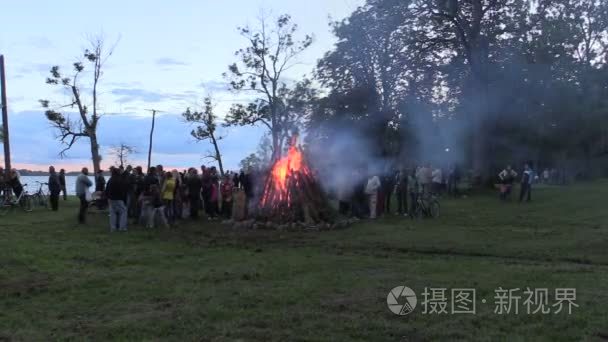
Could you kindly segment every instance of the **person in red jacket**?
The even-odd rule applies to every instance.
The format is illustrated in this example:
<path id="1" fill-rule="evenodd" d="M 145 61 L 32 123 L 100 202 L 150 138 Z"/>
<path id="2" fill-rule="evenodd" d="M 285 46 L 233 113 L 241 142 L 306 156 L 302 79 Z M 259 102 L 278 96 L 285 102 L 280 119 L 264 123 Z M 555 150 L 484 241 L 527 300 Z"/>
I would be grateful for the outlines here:
<path id="1" fill-rule="evenodd" d="M 222 207 L 221 208 L 223 218 L 230 219 L 232 216 L 233 191 L 234 185 L 230 177 L 230 176 L 225 176 L 221 184 Z"/>

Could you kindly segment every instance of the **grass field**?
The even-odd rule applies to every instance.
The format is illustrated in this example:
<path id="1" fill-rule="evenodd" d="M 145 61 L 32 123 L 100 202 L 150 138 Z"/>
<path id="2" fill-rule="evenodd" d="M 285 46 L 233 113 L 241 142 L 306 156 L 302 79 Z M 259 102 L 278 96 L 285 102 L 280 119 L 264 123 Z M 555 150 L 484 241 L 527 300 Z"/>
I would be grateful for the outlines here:
<path id="1" fill-rule="evenodd" d="M 346 230 L 310 233 L 242 231 L 208 223 L 184 224 L 173 230 L 145 231 L 137 226 L 127 233 L 109 233 L 107 215 L 90 213 L 88 227 L 75 225 L 77 201 L 61 202 L 60 212 L 14 213 L 0 219 L 0 340 L 180 340 L 276 340 L 379 341 L 476 340 L 532 341 L 608 340 L 608 212 L 605 207 L 608 196 L 608 180 L 573 186 L 536 189 L 531 204 L 499 203 L 494 194 L 474 195 L 462 200 L 443 200 L 441 219 L 416 221 L 391 216 L 374 222 L 364 221 Z M 554 288 L 577 288 L 577 300 L 573 313 L 527 315 L 521 301 L 518 314 L 495 315 L 494 290 L 498 288 L 549 288 L 552 303 Z M 423 314 L 421 304 L 423 288 L 476 288 L 477 314 Z M 389 290 L 403 284 L 418 293 L 418 307 L 408 316 L 396 316 L 388 310 L 386 300 Z"/>

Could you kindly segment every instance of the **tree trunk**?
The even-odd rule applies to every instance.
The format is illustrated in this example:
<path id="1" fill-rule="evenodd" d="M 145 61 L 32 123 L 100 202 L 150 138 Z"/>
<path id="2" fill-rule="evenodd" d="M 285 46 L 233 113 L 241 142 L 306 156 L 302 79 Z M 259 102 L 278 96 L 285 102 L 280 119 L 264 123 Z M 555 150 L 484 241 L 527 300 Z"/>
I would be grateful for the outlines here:
<path id="1" fill-rule="evenodd" d="M 97 141 L 96 132 L 89 132 L 90 144 L 92 156 L 93 166 L 93 174 L 96 175 L 101 168 L 100 166 L 101 158 L 99 152 L 99 146 Z M 97 179 L 94 176 L 96 186 Z"/>
<path id="2" fill-rule="evenodd" d="M 224 172 L 222 160 L 218 144 L 216 139 L 213 133 L 211 133 L 211 137 L 215 152 L 215 158 L 218 163 L 218 166 L 220 170 L 220 174 L 223 178 L 224 174 Z"/>
<path id="3" fill-rule="evenodd" d="M 279 133 L 274 130 L 272 132 L 273 156 L 272 154 L 272 163 L 279 159 L 280 158 L 282 153 L 281 148 L 279 141 Z"/>

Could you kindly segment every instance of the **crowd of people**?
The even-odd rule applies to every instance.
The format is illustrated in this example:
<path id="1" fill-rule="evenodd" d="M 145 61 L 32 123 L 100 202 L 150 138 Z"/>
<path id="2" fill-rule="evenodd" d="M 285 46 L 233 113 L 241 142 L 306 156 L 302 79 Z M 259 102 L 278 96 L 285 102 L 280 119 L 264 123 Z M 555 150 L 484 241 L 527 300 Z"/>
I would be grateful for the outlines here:
<path id="1" fill-rule="evenodd" d="M 396 213 L 405 216 L 410 216 L 415 212 L 419 196 L 426 194 L 433 194 L 440 195 L 446 193 L 452 195 L 457 195 L 459 191 L 458 184 L 461 180 L 461 174 L 459 169 L 455 164 L 444 170 L 439 167 L 433 167 L 430 163 L 416 167 L 403 168 L 382 173 L 376 173 L 372 172 L 368 174 L 362 169 L 354 171 L 350 178 L 346 177 L 340 179 L 340 183 L 337 188 L 337 196 L 339 203 L 339 210 L 342 215 L 374 219 L 385 214 L 395 213 L 391 204 L 393 196 L 397 199 Z"/>
<path id="2" fill-rule="evenodd" d="M 175 225 L 180 219 L 199 219 L 199 213 L 202 209 L 208 219 L 243 219 L 254 214 L 256 200 L 260 195 L 263 171 L 251 169 L 237 173 L 228 171 L 222 177 L 215 167 L 201 166 L 200 171 L 194 168 L 179 172 L 175 170 L 165 171 L 161 164 L 143 171 L 142 167 L 111 167 L 108 182 L 101 170 L 94 176 L 95 182 L 90 180 L 88 169 L 84 167 L 76 180 L 75 190 L 80 202 L 78 222 L 85 223 L 87 211 L 91 203 L 99 209 L 109 209 L 110 231 L 126 231 L 129 221 L 152 228 L 157 222 L 167 227 Z M 370 173 L 362 169 L 354 170 L 349 177 L 341 177 L 335 193 L 340 213 L 345 216 L 374 219 L 385 214 L 394 213 L 409 217 L 415 212 L 419 197 L 425 194 L 445 194 L 457 196 L 462 176 L 458 167 L 453 165 L 445 169 L 426 164 L 417 167 L 403 168 L 383 173 Z M 537 176 L 530 163 L 526 163 L 521 174 L 519 201 L 531 201 L 533 182 L 550 183 L 554 172 L 547 169 Z M 58 174 L 52 165 L 49 169 L 48 187 L 51 209 L 57 212 L 61 194 L 67 200 L 65 170 L 61 169 Z M 498 176 L 501 200 L 508 200 L 519 175 L 509 164 Z M 18 171 L 13 169 L 6 175 L 0 166 L 0 189 L 10 189 L 18 199 L 23 189 Z M 390 205 L 394 196 L 396 200 L 396 210 Z M 94 191 L 89 190 L 94 186 Z"/>
<path id="3" fill-rule="evenodd" d="M 111 167 L 109 180 L 106 182 L 103 171 L 98 171 L 94 183 L 90 180 L 88 169 L 84 168 L 76 180 L 76 194 L 80 201 L 80 208 L 78 218 L 79 223 L 85 223 L 87 210 L 91 202 L 99 209 L 110 209 L 110 231 L 126 231 L 130 218 L 133 223 L 144 225 L 151 229 L 157 222 L 166 227 L 174 226 L 179 220 L 189 218 L 197 221 L 200 211 L 204 210 L 206 217 L 211 220 L 222 219 L 231 219 L 233 215 L 233 204 L 235 197 L 241 197 L 246 201 L 253 197 L 252 173 L 239 172 L 241 173 L 226 172 L 222 177 L 215 167 L 201 166 L 200 173 L 194 167 L 179 173 L 177 170 L 165 171 L 162 165 L 156 165 L 144 173 L 142 167 Z M 88 190 L 95 184 L 94 193 Z"/>

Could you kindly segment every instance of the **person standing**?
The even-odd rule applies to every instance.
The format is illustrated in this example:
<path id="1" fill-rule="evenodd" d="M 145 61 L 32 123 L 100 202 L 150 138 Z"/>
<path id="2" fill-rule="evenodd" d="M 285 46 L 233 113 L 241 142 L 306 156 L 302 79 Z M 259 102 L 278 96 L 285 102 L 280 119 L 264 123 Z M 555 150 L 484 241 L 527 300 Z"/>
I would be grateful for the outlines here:
<path id="1" fill-rule="evenodd" d="M 211 171 L 204 166 L 201 166 L 201 181 L 202 186 L 201 190 L 202 204 L 204 210 L 208 217 L 213 217 L 212 211 L 211 198 L 212 186 L 212 182 L 210 172 Z"/>
<path id="2" fill-rule="evenodd" d="M 416 214 L 418 203 L 418 197 L 421 191 L 422 191 L 416 169 L 413 169 L 408 177 L 408 184 L 407 186 L 410 197 L 410 207 L 409 214 L 412 219 Z"/>
<path id="3" fill-rule="evenodd" d="M 171 172 L 166 172 L 161 192 L 163 204 L 164 204 L 165 216 L 168 220 L 169 224 L 173 224 L 175 220 L 175 213 L 174 208 L 175 194 L 177 186 L 176 180 Z"/>
<path id="4" fill-rule="evenodd" d="M 366 185 L 365 192 L 368 197 L 369 209 L 369 217 L 374 220 L 377 216 L 377 211 L 378 191 L 381 185 L 381 183 L 378 177 L 372 174 L 368 180 Z"/>
<path id="5" fill-rule="evenodd" d="M 186 183 L 188 194 L 188 198 L 190 206 L 190 218 L 194 220 L 198 219 L 198 212 L 200 205 L 201 192 L 202 184 L 201 178 L 197 174 L 197 170 L 192 167 L 189 171 L 189 177 L 187 178 Z"/>
<path id="6" fill-rule="evenodd" d="M 505 169 L 499 173 L 500 187 L 500 199 L 504 201 L 510 196 L 512 188 L 513 183 L 518 174 L 512 169 L 510 165 L 507 165 Z"/>
<path id="7" fill-rule="evenodd" d="M 441 168 L 437 168 L 433 170 L 432 169 L 431 180 L 432 178 L 432 183 L 431 192 L 436 194 L 440 194 L 441 192 L 443 178 L 443 174 Z"/>
<path id="8" fill-rule="evenodd" d="M 82 168 L 81 174 L 77 177 L 76 182 L 76 194 L 80 201 L 80 205 L 78 217 L 78 222 L 83 225 L 86 221 L 86 215 L 88 206 L 87 195 L 89 188 L 93 185 L 91 181 L 88 176 L 88 168 Z"/>
<path id="9" fill-rule="evenodd" d="M 63 192 L 63 197 L 64 201 L 67 201 L 66 178 L 65 180 L 65 170 L 63 169 L 61 169 L 59 173 L 59 181 L 61 189 L 62 194 Z"/>
<path id="10" fill-rule="evenodd" d="M 110 232 L 120 231 L 123 232 L 127 231 L 127 207 L 128 185 L 120 170 L 116 168 L 112 168 L 111 177 L 107 184 L 105 192 L 106 198 L 108 199 L 110 206 Z"/>
<path id="11" fill-rule="evenodd" d="M 533 181 L 533 177 L 534 177 L 533 171 L 528 163 L 527 162 L 524 166 L 524 171 L 521 180 L 521 186 L 520 193 L 519 202 L 522 202 L 524 197 L 526 197 L 526 201 L 529 202 L 531 201 L 531 185 Z"/>
<path id="12" fill-rule="evenodd" d="M 158 185 L 154 184 L 150 186 L 150 188 L 146 197 L 147 197 L 150 202 L 151 209 L 148 213 L 146 228 L 150 229 L 154 228 L 157 216 L 165 228 L 169 228 L 169 224 L 166 217 L 165 212 L 165 207 L 162 198 L 160 189 Z"/>
<path id="13" fill-rule="evenodd" d="M 134 205 L 133 211 L 130 216 L 135 219 L 135 223 L 141 216 L 141 209 L 142 209 L 140 200 L 145 187 L 144 182 L 145 174 L 144 176 L 143 170 L 141 166 L 137 166 L 134 170 L 133 178 L 134 182 L 134 190 L 133 207 Z"/>
<path id="14" fill-rule="evenodd" d="M 408 176 L 406 170 L 402 169 L 397 173 L 395 181 L 396 185 L 395 186 L 395 191 L 397 199 L 398 209 L 398 214 L 406 216 L 408 215 Z"/>
<path id="15" fill-rule="evenodd" d="M 545 184 L 549 184 L 550 174 L 549 170 L 547 169 L 546 168 L 543 172 L 542 177 L 542 182 Z"/>
<path id="16" fill-rule="evenodd" d="M 9 186 L 13 193 L 15 197 L 15 199 L 19 199 L 20 196 L 23 191 L 23 185 L 21 184 L 19 172 L 14 168 L 10 170 L 9 174 L 8 179 L 5 183 Z"/>
<path id="17" fill-rule="evenodd" d="M 234 186 L 231 177 L 227 174 L 221 184 L 221 193 L 222 203 L 221 208 L 222 216 L 226 219 L 231 219 L 232 215 L 233 197 L 233 192 Z"/>
<path id="18" fill-rule="evenodd" d="M 385 212 L 389 215 L 391 212 L 391 199 L 395 191 L 396 180 L 396 176 L 399 172 L 394 172 L 388 171 L 383 180 L 383 184 L 385 200 L 384 199 Z"/>
<path id="19" fill-rule="evenodd" d="M 50 195 L 49 197 L 52 211 L 58 211 L 59 196 L 61 192 L 61 186 L 59 178 L 53 166 L 49 166 L 49 170 L 48 187 Z"/>

